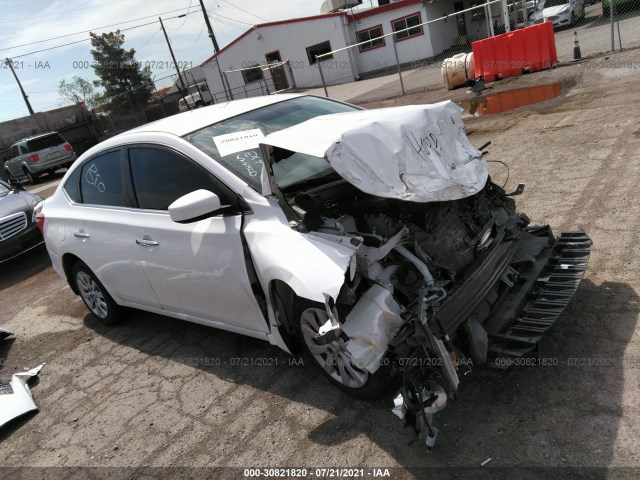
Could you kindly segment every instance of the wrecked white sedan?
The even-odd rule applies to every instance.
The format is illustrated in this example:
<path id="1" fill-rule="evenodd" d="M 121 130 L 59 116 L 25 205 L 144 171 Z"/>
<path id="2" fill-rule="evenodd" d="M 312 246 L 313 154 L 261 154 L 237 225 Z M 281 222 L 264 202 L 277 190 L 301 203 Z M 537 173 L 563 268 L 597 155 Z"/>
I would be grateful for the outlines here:
<path id="1" fill-rule="evenodd" d="M 489 179 L 486 160 L 467 140 L 458 107 L 452 103 L 367 110 L 324 98 L 300 95 L 278 95 L 229 102 L 170 117 L 111 138 L 85 153 L 72 167 L 53 196 L 44 202 L 38 217 L 54 267 L 97 317 L 109 325 L 117 320 L 121 307 L 134 307 L 263 339 L 289 352 L 305 351 L 333 383 L 357 396 L 373 396 L 389 385 L 403 385 L 394 412 L 413 419 L 429 444 L 436 439 L 431 417 L 458 388 L 459 374 L 475 366 L 503 369 L 514 359 L 529 353 L 571 300 L 585 270 L 591 241 L 583 232 L 566 232 L 555 238 L 547 225 L 531 225 L 526 215 L 516 213 L 513 200 Z"/>

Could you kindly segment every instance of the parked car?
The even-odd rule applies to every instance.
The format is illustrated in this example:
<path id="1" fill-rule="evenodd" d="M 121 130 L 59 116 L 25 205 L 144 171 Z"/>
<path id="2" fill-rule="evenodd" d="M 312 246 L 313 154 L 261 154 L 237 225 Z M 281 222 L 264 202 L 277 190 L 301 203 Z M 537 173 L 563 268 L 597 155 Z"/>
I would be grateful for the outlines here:
<path id="1" fill-rule="evenodd" d="M 571 300 L 586 267 L 591 242 L 584 232 L 567 232 L 555 237 L 548 225 L 531 224 L 526 215 L 517 213 L 513 199 L 491 181 L 483 155 L 466 138 L 458 106 L 451 102 L 370 110 L 316 96 L 289 94 L 238 100 L 170 117 L 110 138 L 82 155 L 38 213 L 53 266 L 99 320 L 112 325 L 122 316 L 122 307 L 133 307 L 262 339 L 290 352 L 303 352 L 337 386 L 357 396 L 371 397 L 402 380 L 404 386 L 395 406 L 398 416 L 412 410 L 422 432 L 431 437 L 430 414 L 445 406 L 447 395 L 457 391 L 460 374 L 472 366 L 501 370 L 529 353 Z"/>
<path id="2" fill-rule="evenodd" d="M 10 148 L 10 156 L 4 165 L 5 173 L 9 180 L 18 180 L 24 178 L 33 184 L 37 183 L 39 176 L 45 173 L 52 173 L 61 168 L 69 166 L 78 158 L 72 146 L 58 132 L 51 132 L 23 139 L 13 144 Z"/>
<path id="3" fill-rule="evenodd" d="M 45 243 L 35 218 L 34 209 L 38 203 L 42 201 L 41 197 L 28 193 L 18 185 L 12 185 L 0 180 L 0 264 Z"/>
<path id="4" fill-rule="evenodd" d="M 545 0 L 538 2 L 538 9 L 531 14 L 530 21 L 536 24 L 541 23 L 545 21 L 549 21 L 553 22 L 554 27 L 560 27 L 572 25 L 579 19 L 584 19 L 585 15 L 585 11 L 584 0 Z"/>
<path id="5" fill-rule="evenodd" d="M 199 108 L 213 103 L 213 99 L 209 90 L 206 82 L 203 82 L 189 86 L 188 93 L 185 97 L 180 99 L 178 103 L 180 113 L 190 109 Z"/>

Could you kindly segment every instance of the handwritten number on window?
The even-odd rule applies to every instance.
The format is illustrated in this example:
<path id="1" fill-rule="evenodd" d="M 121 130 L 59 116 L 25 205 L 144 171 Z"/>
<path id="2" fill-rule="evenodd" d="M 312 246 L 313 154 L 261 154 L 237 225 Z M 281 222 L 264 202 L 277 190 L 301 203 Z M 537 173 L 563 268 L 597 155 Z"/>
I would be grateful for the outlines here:
<path id="1" fill-rule="evenodd" d="M 98 172 L 97 166 L 94 164 L 92 164 L 85 174 L 85 179 L 87 183 L 97 188 L 98 191 L 102 193 L 105 192 L 106 188 L 104 184 L 100 179 L 101 175 Z"/>

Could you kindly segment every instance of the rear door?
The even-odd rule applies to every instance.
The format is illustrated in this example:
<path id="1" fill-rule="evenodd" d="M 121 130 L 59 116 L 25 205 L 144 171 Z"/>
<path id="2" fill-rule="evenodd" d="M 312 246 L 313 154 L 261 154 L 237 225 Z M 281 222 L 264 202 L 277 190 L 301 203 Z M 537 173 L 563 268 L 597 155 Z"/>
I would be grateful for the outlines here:
<path id="1" fill-rule="evenodd" d="M 133 146 L 128 149 L 132 186 L 138 209 L 132 212 L 130 224 L 134 225 L 137 256 L 164 310 L 263 333 L 270 331 L 256 299 L 248 276 L 241 232 L 244 206 L 238 196 L 204 168 L 177 151 L 156 145 Z M 199 189 L 209 190 L 218 195 L 224 208 L 216 216 L 189 223 L 172 222 L 167 207 L 181 196 Z"/>
<path id="2" fill-rule="evenodd" d="M 77 194 L 66 222 L 68 250 L 86 263 L 104 285 L 111 295 L 122 300 L 142 306 L 161 308 L 139 262 L 136 253 L 135 235 L 128 199 L 124 188 L 122 163 L 124 159 L 121 149 L 115 149 L 96 156 L 85 162 L 65 183 L 65 189 L 68 194 L 73 191 L 73 185 L 66 184 L 77 182 L 78 187 Z"/>

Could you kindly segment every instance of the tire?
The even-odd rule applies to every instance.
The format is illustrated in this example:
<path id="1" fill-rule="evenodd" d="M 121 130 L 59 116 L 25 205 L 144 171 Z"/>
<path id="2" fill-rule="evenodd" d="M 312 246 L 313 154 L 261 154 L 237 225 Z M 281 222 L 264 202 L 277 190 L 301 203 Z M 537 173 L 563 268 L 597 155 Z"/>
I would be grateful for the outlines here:
<path id="1" fill-rule="evenodd" d="M 195 108 L 200 108 L 205 106 L 205 103 L 204 102 L 200 100 L 195 103 Z"/>
<path id="2" fill-rule="evenodd" d="M 304 356 L 314 365 L 337 387 L 355 397 L 362 399 L 372 399 L 379 396 L 389 388 L 397 385 L 391 373 L 391 365 L 384 364 L 373 374 L 367 372 L 358 368 L 354 365 L 350 354 L 346 349 L 346 345 L 349 340 L 348 336 L 343 331 L 331 342 L 325 345 L 320 345 L 314 338 L 320 326 L 326 322 L 328 318 L 324 305 L 319 303 L 299 300 L 296 304 L 294 314 L 298 339 L 304 350 Z"/>
<path id="3" fill-rule="evenodd" d="M 121 320 L 122 312 L 122 308 L 118 306 L 101 283 L 85 263 L 79 261 L 74 264 L 72 271 L 72 279 L 83 301 L 92 314 L 101 322 L 106 325 L 113 325 L 117 323 Z"/>
<path id="4" fill-rule="evenodd" d="M 574 12 L 571 13 L 570 25 L 573 26 L 576 24 L 576 16 Z"/>
<path id="5" fill-rule="evenodd" d="M 34 174 L 32 174 L 26 167 L 24 170 L 25 175 L 27 178 L 28 182 L 34 185 L 38 183 L 38 176 Z"/>
<path id="6" fill-rule="evenodd" d="M 16 180 L 11 173 L 8 168 L 5 168 L 5 174 L 8 181 L 13 183 L 17 181 Z"/>

